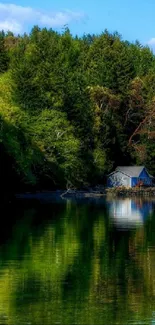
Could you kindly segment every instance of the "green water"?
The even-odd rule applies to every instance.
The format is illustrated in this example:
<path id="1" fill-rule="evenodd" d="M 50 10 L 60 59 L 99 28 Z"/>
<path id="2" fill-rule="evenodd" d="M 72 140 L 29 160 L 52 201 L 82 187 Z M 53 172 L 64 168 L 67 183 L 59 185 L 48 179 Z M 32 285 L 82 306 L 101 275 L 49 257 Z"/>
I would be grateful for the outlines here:
<path id="1" fill-rule="evenodd" d="M 69 325 L 74 324 L 123 324 L 155 324 L 155 210 L 153 201 L 147 201 L 127 199 L 123 200 L 110 200 L 106 201 L 98 200 L 75 201 L 71 200 L 64 200 L 51 203 L 25 203 L 17 201 L 15 205 L 7 209 L 1 213 L 0 245 L 0 324 L 15 325 L 33 324 L 40 325 L 65 324 Z"/>

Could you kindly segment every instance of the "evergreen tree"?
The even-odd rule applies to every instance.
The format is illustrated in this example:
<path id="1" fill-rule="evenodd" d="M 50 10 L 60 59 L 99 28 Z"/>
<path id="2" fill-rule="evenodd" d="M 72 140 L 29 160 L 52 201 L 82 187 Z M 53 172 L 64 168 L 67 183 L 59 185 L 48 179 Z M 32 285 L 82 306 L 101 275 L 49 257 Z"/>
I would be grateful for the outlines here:
<path id="1" fill-rule="evenodd" d="M 5 47 L 5 34 L 2 30 L 0 33 L 0 73 L 2 73 L 6 71 L 7 71 L 9 64 L 9 60 L 8 53 Z"/>

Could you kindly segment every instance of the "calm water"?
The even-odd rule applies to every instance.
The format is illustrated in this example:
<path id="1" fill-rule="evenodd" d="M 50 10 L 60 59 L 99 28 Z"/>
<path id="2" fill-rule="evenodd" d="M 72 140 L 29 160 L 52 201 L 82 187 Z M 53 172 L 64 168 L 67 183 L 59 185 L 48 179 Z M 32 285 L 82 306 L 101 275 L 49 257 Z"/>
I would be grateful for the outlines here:
<path id="1" fill-rule="evenodd" d="M 82 201 L 64 200 L 48 204 L 34 203 L 29 204 L 18 202 L 11 209 L 1 213 L 0 250 L 0 324 L 15 325 L 33 324 L 40 325 L 65 324 L 69 325 L 74 324 L 103 324 L 107 325 L 112 324 L 147 324 L 151 325 L 155 324 L 155 202 L 149 201 L 124 199 L 126 200 L 92 201 Z"/>

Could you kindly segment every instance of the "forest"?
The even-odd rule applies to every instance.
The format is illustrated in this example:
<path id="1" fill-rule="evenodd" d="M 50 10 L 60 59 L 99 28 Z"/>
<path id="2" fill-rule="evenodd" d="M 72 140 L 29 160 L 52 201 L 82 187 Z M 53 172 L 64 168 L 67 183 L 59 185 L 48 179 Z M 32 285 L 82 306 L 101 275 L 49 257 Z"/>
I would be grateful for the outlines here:
<path id="1" fill-rule="evenodd" d="M 133 43 L 124 40 L 117 32 L 111 33 L 106 30 L 99 35 L 93 35 L 73 36 L 67 27 L 61 34 L 53 30 L 34 26 L 29 34 L 15 35 L 11 32 L 0 31 L 0 142 L 1 156 L 0 163 L 2 179 L 1 183 L 4 190 L 22 191 L 32 189 L 42 190 L 46 189 L 85 188 L 99 184 L 104 184 L 106 175 L 118 165 L 145 165 L 151 174 L 155 175 L 155 56 L 148 46 L 142 46 L 137 40 Z"/>

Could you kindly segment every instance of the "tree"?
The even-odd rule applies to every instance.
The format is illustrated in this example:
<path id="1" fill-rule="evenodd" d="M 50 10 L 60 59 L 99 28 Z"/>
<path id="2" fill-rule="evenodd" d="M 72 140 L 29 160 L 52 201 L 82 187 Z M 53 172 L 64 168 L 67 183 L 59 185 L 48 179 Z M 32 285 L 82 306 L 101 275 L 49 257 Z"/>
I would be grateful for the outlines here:
<path id="1" fill-rule="evenodd" d="M 2 30 L 0 33 L 0 73 L 2 73 L 6 71 L 7 71 L 9 64 L 9 59 L 7 51 L 5 47 L 5 34 Z"/>
<path id="2" fill-rule="evenodd" d="M 116 92 L 123 93 L 126 89 L 129 82 L 134 76 L 135 70 L 134 72 L 134 67 L 130 56 L 127 44 L 121 40 L 120 36 L 116 32 L 115 34 L 111 34 L 106 31 L 98 37 L 96 37 L 89 51 L 87 59 L 87 73 L 90 80 L 93 85 L 98 85 L 106 87 L 111 89 Z"/>

